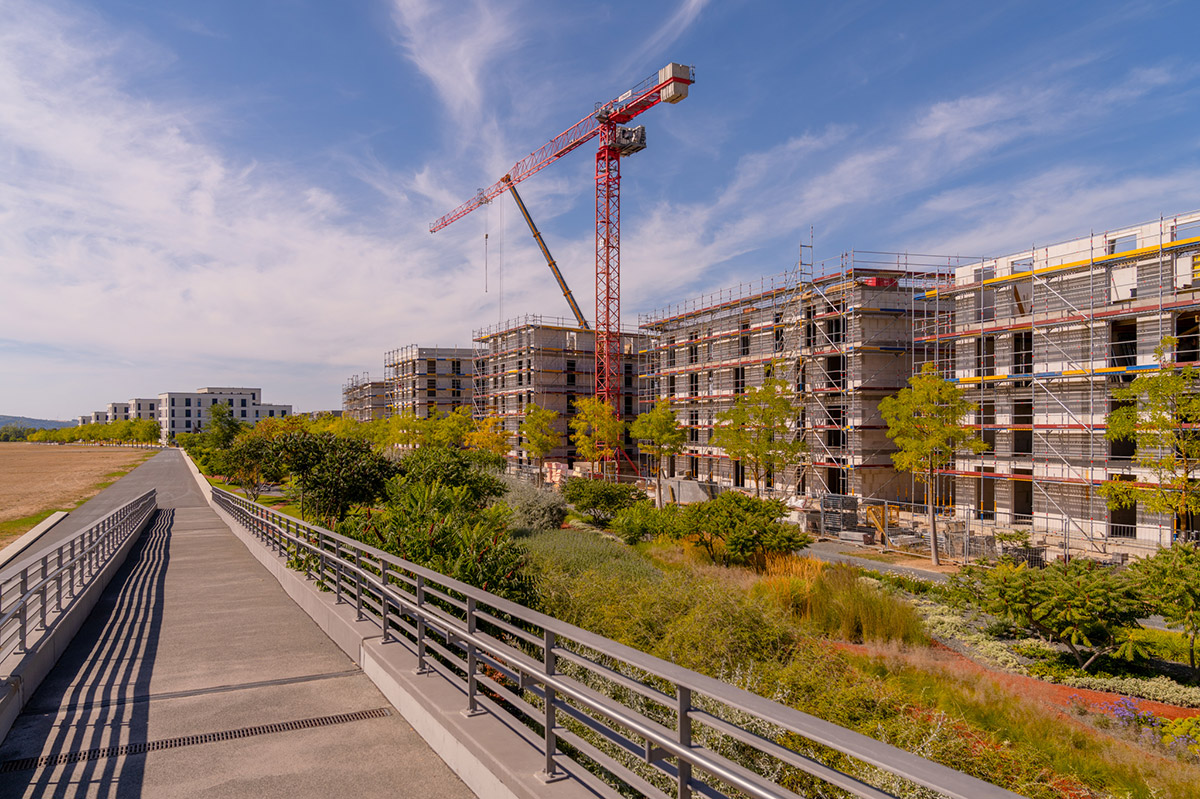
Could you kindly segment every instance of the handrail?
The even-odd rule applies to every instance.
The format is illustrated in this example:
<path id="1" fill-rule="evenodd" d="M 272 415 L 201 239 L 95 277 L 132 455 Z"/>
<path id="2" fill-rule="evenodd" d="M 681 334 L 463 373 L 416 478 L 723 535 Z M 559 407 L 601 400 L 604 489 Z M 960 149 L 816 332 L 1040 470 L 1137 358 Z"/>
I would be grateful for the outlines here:
<path id="1" fill-rule="evenodd" d="M 0 574 L 0 661 L 19 650 L 28 651 L 31 619 L 36 621 L 36 627 L 47 628 L 51 614 L 61 614 L 75 596 L 84 590 L 127 540 L 157 508 L 156 489 L 150 489 L 55 547 L 46 549 L 29 560 L 23 568 Z"/>
<path id="2" fill-rule="evenodd" d="M 336 601 L 354 604 L 359 620 L 369 619 L 381 628 L 384 642 L 399 641 L 416 653 L 419 672 L 436 672 L 465 688 L 468 715 L 483 712 L 514 718 L 543 735 L 544 780 L 564 776 L 555 758 L 568 756 L 583 766 L 571 772 L 604 795 L 621 796 L 612 780 L 650 796 L 748 796 L 769 799 L 797 796 L 768 777 L 721 755 L 736 747 L 753 749 L 756 763 L 771 762 L 774 771 L 791 768 L 860 797 L 880 799 L 894 795 L 820 762 L 820 749 L 827 747 L 881 771 L 889 786 L 898 777 L 957 799 L 1012 799 L 1019 795 L 818 718 L 607 639 L 325 529 L 307 524 L 214 486 L 213 500 L 256 537 L 335 595 Z M 801 752 L 787 747 L 781 739 L 789 731 L 812 743 Z M 588 763 L 602 765 L 603 779 L 587 773 Z M 565 751 L 558 748 L 560 738 L 571 744 Z"/>

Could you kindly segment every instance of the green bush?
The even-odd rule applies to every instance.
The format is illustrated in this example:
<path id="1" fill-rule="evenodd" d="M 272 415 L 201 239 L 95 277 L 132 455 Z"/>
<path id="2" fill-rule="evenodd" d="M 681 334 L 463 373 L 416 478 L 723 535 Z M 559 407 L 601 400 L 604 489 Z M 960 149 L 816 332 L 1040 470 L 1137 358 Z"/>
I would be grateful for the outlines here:
<path id="1" fill-rule="evenodd" d="M 489 454 L 458 450 L 433 445 L 421 447 L 407 454 L 400 460 L 399 471 L 407 480 L 427 484 L 437 483 L 448 488 L 463 487 L 472 502 L 481 505 L 505 495 L 506 487 L 489 464 L 494 465 L 494 459 Z"/>
<path id="2" fill-rule="evenodd" d="M 643 540 L 652 539 L 662 536 L 675 539 L 679 534 L 683 515 L 679 505 L 670 505 L 658 510 L 650 501 L 640 501 L 632 506 L 618 511 L 610 523 L 609 529 L 626 543 L 631 545 Z"/>
<path id="3" fill-rule="evenodd" d="M 534 606 L 537 599 L 525 549 L 508 534 L 509 509 L 502 504 L 480 509 L 469 486 L 446 487 L 436 482 L 428 484 L 395 477 L 389 484 L 387 501 L 381 510 L 360 509 L 338 528 L 340 532 L 403 559 L 519 603 Z"/>
<path id="4" fill-rule="evenodd" d="M 702 547 L 714 561 L 750 565 L 761 570 L 768 554 L 789 552 L 806 547 L 812 540 L 794 525 L 781 521 L 788 510 L 782 501 L 760 499 L 735 491 L 728 491 L 707 502 L 686 506 L 681 526 L 683 536 Z"/>
<path id="5" fill-rule="evenodd" d="M 615 483 L 584 477 L 572 477 L 567 480 L 562 489 L 562 495 L 578 512 L 587 516 L 595 523 L 604 526 L 621 510 L 647 499 L 646 494 L 631 483 Z"/>
<path id="6" fill-rule="evenodd" d="M 557 491 L 538 487 L 524 480 L 514 477 L 508 477 L 503 479 L 507 489 L 503 500 L 512 512 L 510 525 L 513 529 L 533 531 L 559 529 L 569 513 L 566 501 Z"/>

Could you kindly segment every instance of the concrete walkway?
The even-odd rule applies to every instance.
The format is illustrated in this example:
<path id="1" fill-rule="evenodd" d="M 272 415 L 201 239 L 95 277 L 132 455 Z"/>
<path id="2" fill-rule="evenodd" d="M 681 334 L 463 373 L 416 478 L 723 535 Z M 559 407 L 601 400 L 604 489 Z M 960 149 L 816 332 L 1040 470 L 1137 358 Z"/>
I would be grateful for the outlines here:
<path id="1" fill-rule="evenodd" d="M 30 703 L 0 748 L 0 797 L 337 797 L 471 797 L 471 793 L 427 746 L 362 673 L 291 600 L 204 501 L 179 452 L 167 451 L 153 458 L 92 501 L 97 516 L 155 485 L 161 510 L 77 637 Z"/>

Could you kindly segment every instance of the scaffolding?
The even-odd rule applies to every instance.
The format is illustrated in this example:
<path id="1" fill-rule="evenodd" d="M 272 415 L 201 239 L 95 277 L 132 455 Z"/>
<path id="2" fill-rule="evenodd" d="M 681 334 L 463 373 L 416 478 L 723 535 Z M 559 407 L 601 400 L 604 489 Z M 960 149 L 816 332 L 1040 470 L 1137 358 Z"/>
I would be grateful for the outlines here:
<path id="1" fill-rule="evenodd" d="M 353 375 L 343 384 L 342 391 L 343 401 L 342 406 L 343 416 L 362 422 L 367 422 L 387 417 L 387 403 L 388 385 L 386 381 L 371 381 L 369 373 Z"/>
<path id="2" fill-rule="evenodd" d="M 978 408 L 972 422 L 990 448 L 980 456 L 961 456 L 947 472 L 956 513 L 987 529 L 1027 533 L 1036 544 L 1058 549 L 1064 556 L 1136 553 L 1171 544 L 1176 520 L 1136 508 L 1110 510 L 1096 488 L 1110 479 L 1154 482 L 1136 466 L 1132 442 L 1110 442 L 1104 437 L 1107 415 L 1114 406 L 1110 390 L 1157 366 L 1153 352 L 1165 335 L 1177 336 L 1176 363 L 1200 362 L 1200 213 L 1190 213 L 962 265 L 945 284 L 922 295 L 928 312 L 914 316 L 914 341 L 922 359 L 936 364 L 939 372 L 961 385 Z"/>
<path id="3" fill-rule="evenodd" d="M 571 469 L 576 459 L 575 447 L 570 443 L 568 426 L 577 397 L 594 395 L 595 367 L 595 331 L 579 327 L 574 320 L 534 315 L 527 315 L 474 331 L 474 414 L 476 418 L 498 417 L 515 444 L 508 458 L 515 471 L 530 468 L 532 459 L 524 449 L 520 429 L 529 405 L 534 404 L 559 414 L 556 424 L 563 443 L 544 459 L 549 462 L 561 462 Z M 623 421 L 630 421 L 636 416 L 637 402 L 635 375 L 637 352 L 645 347 L 645 337 L 634 330 L 622 330 L 621 335 L 621 359 L 622 389 L 616 406 Z M 627 436 L 624 445 L 631 458 L 635 451 L 631 440 Z"/>
<path id="4" fill-rule="evenodd" d="M 474 350 L 470 348 L 409 345 L 385 353 L 385 381 L 387 385 L 386 403 L 388 415 L 412 414 L 422 418 L 432 418 L 472 404 L 474 372 Z"/>
<path id="5" fill-rule="evenodd" d="M 640 359 L 640 406 L 644 410 L 660 398 L 668 398 L 688 436 L 685 452 L 665 465 L 667 476 L 699 481 L 717 488 L 753 486 L 741 465 L 710 443 L 715 420 L 749 389 L 761 385 L 768 376 L 784 379 L 795 387 L 797 416 L 788 434 L 801 436 L 807 447 L 799 462 L 778 475 L 769 475 L 760 490 L 804 503 L 804 498 L 832 494 L 894 500 L 913 496 L 912 479 L 897 476 L 889 456 L 894 450 L 878 411 L 878 400 L 904 386 L 916 363 L 912 337 L 912 317 L 927 312 L 917 297 L 948 280 L 961 259 L 896 253 L 853 252 L 819 263 L 804 257 L 807 247 L 794 270 L 722 289 L 640 317 L 640 325 L 654 338 Z"/>

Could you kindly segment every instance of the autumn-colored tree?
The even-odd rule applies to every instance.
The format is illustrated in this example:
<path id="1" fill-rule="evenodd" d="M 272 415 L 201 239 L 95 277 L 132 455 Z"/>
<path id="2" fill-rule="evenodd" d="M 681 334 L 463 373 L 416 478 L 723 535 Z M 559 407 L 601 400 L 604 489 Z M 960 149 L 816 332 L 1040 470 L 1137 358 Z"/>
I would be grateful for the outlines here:
<path id="1" fill-rule="evenodd" d="M 504 458 L 510 450 L 512 434 L 504 428 L 502 419 L 496 415 L 488 415 L 479 421 L 464 437 L 465 448 L 489 452 Z"/>

